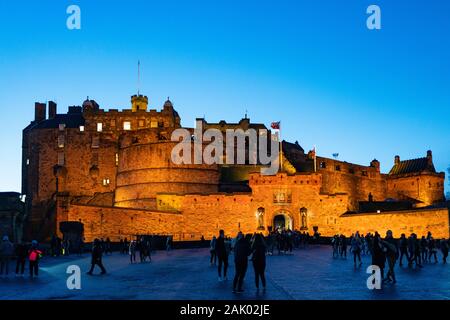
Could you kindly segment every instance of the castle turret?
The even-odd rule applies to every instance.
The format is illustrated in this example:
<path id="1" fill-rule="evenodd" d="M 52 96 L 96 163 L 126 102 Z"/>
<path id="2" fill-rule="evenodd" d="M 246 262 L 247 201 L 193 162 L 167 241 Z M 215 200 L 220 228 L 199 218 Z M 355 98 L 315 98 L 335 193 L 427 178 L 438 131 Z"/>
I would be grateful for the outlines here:
<path id="1" fill-rule="evenodd" d="M 400 163 L 400 156 L 398 155 L 395 156 L 394 164 L 396 165 Z"/>
<path id="2" fill-rule="evenodd" d="M 132 110 L 133 112 L 140 111 L 147 111 L 148 101 L 148 97 L 140 94 L 136 95 L 133 95 L 131 98 Z"/>
<path id="3" fill-rule="evenodd" d="M 427 152 L 427 162 L 429 166 L 432 166 L 433 165 L 432 152 L 433 151 L 429 150 Z"/>

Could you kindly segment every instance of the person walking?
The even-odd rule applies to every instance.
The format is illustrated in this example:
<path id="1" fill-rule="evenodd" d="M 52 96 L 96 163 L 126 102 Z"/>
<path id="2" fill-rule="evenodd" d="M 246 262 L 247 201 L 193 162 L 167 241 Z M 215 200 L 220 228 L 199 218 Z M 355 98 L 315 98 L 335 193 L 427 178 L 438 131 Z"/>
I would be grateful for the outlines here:
<path id="1" fill-rule="evenodd" d="M 255 278 L 255 284 L 258 291 L 259 289 L 259 280 L 260 278 L 264 291 L 266 288 L 265 270 L 266 266 L 266 245 L 262 235 L 260 234 L 256 234 L 251 248 L 252 256 L 252 261 L 254 270 Z"/>
<path id="2" fill-rule="evenodd" d="M 442 238 L 440 242 L 440 247 L 443 257 L 443 263 L 445 264 L 447 263 L 447 259 L 449 251 L 449 245 L 447 239 L 443 238 Z"/>
<path id="3" fill-rule="evenodd" d="M 129 245 L 128 251 L 130 258 L 130 263 L 132 264 L 136 262 L 136 253 L 137 245 L 135 240 L 132 240 Z"/>
<path id="4" fill-rule="evenodd" d="M 248 266 L 248 257 L 251 253 L 250 247 L 248 242 L 243 236 L 242 232 L 238 232 L 237 241 L 234 250 L 235 274 L 233 282 L 233 293 L 239 293 L 243 292 L 242 286 Z"/>
<path id="5" fill-rule="evenodd" d="M 401 266 L 403 265 L 402 261 L 404 256 L 405 256 L 407 261 L 408 261 L 408 265 L 410 262 L 410 256 L 408 253 L 408 239 L 407 239 L 405 234 L 403 233 L 400 238 L 399 242 L 400 254 L 399 262 L 399 266 Z"/>
<path id="6" fill-rule="evenodd" d="M 216 240 L 215 248 L 215 252 L 218 260 L 218 281 L 227 280 L 228 258 L 228 253 L 229 253 L 225 244 L 225 241 L 224 230 L 220 230 L 219 232 L 219 236 Z M 223 279 L 222 276 L 222 264 L 223 266 Z"/>
<path id="7" fill-rule="evenodd" d="M 377 265 L 380 269 L 381 280 L 382 279 L 384 279 L 384 275 L 385 263 L 386 259 L 384 249 L 381 242 L 381 238 L 378 232 L 375 232 L 375 234 L 372 243 L 372 265 Z"/>
<path id="8" fill-rule="evenodd" d="M 39 271 L 39 263 L 41 256 L 42 258 L 42 253 L 43 252 L 38 249 L 38 242 L 35 240 L 33 240 L 31 246 L 31 247 L 28 253 L 29 267 L 30 276 L 31 278 L 36 277 L 38 277 Z"/>
<path id="9" fill-rule="evenodd" d="M 437 253 L 436 242 L 434 238 L 430 236 L 430 237 L 428 240 L 428 250 L 429 254 L 428 257 L 428 261 L 431 262 L 431 258 L 433 255 L 434 259 L 434 262 L 437 263 L 438 261 L 437 257 Z"/>
<path id="10" fill-rule="evenodd" d="M 215 249 L 217 238 L 216 240 L 216 236 L 213 236 L 213 237 L 210 242 L 210 264 L 211 266 L 216 265 L 216 262 L 217 258 Z"/>
<path id="11" fill-rule="evenodd" d="M 344 234 L 341 234 L 340 239 L 339 237 L 340 250 L 340 254 L 341 258 L 347 259 L 347 239 Z"/>
<path id="12" fill-rule="evenodd" d="M 9 241 L 9 236 L 5 235 L 2 240 L 2 242 L 0 245 L 0 275 L 1 277 L 6 276 L 8 276 L 9 272 L 9 268 L 10 260 L 14 252 L 14 248 L 13 244 Z"/>
<path id="13" fill-rule="evenodd" d="M 28 249 L 26 245 L 26 244 L 21 241 L 19 241 L 16 246 L 15 250 L 16 260 L 16 276 L 23 276 L 27 257 L 28 253 Z"/>
<path id="14" fill-rule="evenodd" d="M 388 263 L 388 268 L 389 268 L 386 276 L 387 280 L 387 281 L 391 281 L 396 284 L 395 269 L 395 265 L 398 255 L 398 246 L 396 241 L 393 237 L 393 234 L 391 230 L 386 231 L 386 236 L 383 242 L 383 244 L 386 248 L 386 259 Z"/>
<path id="15" fill-rule="evenodd" d="M 359 261 L 359 266 L 363 265 L 362 264 L 361 255 L 361 242 L 359 232 L 357 231 L 351 241 L 351 249 L 353 253 L 354 261 L 354 267 L 356 267 L 357 262 L 357 258 Z"/>
<path id="16" fill-rule="evenodd" d="M 100 267 L 101 271 L 101 275 L 106 274 L 106 270 L 103 265 L 102 260 L 103 250 L 104 250 L 102 245 L 99 239 L 95 239 L 93 245 L 92 251 L 91 266 L 90 270 L 86 273 L 89 275 L 92 275 L 95 267 L 96 265 Z"/>

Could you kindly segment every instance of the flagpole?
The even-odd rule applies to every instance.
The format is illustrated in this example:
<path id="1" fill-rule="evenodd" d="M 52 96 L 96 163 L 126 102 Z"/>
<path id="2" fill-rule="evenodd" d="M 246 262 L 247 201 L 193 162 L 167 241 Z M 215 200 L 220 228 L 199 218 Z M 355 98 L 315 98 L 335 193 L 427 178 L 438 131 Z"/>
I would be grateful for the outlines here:
<path id="1" fill-rule="evenodd" d="M 314 172 L 317 172 L 317 162 L 316 151 L 316 147 L 314 144 Z"/>

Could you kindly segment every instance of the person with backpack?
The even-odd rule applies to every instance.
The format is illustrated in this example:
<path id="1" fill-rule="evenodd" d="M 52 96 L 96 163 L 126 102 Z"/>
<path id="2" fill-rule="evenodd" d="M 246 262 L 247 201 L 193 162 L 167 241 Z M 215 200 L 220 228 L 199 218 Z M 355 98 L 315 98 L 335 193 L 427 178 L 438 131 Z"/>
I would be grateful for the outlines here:
<path id="1" fill-rule="evenodd" d="M 103 265 L 102 260 L 103 250 L 103 246 L 100 241 L 99 239 L 95 239 L 93 245 L 92 251 L 91 266 L 90 270 L 86 273 L 91 276 L 96 265 L 100 267 L 101 271 L 101 275 L 106 274 L 106 270 Z"/>
<path id="2" fill-rule="evenodd" d="M 30 276 L 31 278 L 36 277 L 38 277 L 39 269 L 39 262 L 42 256 L 42 252 L 38 248 L 38 242 L 35 240 L 33 240 L 31 246 L 31 247 L 28 253 L 29 267 Z"/>

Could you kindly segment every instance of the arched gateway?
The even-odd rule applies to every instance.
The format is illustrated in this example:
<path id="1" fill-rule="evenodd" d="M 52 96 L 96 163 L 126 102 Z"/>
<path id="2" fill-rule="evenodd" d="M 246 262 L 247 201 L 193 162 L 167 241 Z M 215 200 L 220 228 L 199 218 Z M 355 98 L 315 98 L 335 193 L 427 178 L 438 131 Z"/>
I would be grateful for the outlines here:
<path id="1" fill-rule="evenodd" d="M 283 229 L 287 230 L 288 229 L 293 230 L 293 228 L 294 224 L 293 219 L 290 214 L 286 211 L 282 210 L 283 211 L 279 211 L 274 214 L 273 223 L 273 228 L 274 230 Z"/>

